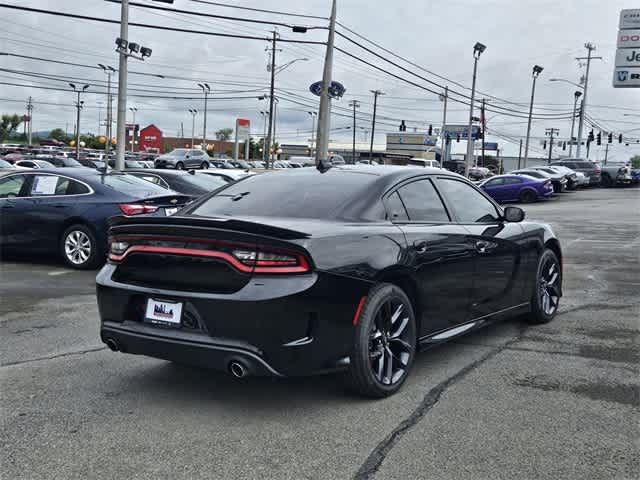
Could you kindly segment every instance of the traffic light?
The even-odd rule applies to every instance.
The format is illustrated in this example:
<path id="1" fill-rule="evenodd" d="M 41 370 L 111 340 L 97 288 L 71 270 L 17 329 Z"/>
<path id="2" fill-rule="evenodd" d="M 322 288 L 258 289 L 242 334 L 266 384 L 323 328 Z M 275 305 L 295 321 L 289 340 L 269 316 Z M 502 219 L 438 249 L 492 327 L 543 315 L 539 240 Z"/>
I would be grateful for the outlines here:
<path id="1" fill-rule="evenodd" d="M 602 142 L 602 135 L 600 131 L 597 135 L 596 140 L 597 145 L 600 146 Z"/>
<path id="2" fill-rule="evenodd" d="M 547 146 L 547 142 L 548 141 L 544 140 L 543 145 L 543 149 L 545 149 L 546 151 Z"/>
<path id="3" fill-rule="evenodd" d="M 428 135 L 431 136 L 432 136 L 433 132 L 433 128 L 432 125 L 429 125 L 428 131 Z"/>
<path id="4" fill-rule="evenodd" d="M 562 149 L 564 152 L 566 149 L 567 143 L 565 142 L 567 141 L 563 142 Z"/>
<path id="5" fill-rule="evenodd" d="M 618 140 L 620 144 L 623 142 L 623 135 L 621 134 L 619 134 Z"/>
<path id="6" fill-rule="evenodd" d="M 457 141 L 459 144 L 460 140 L 460 134 L 457 134 L 456 142 Z"/>
<path id="7" fill-rule="evenodd" d="M 594 140 L 594 132 L 595 131 L 591 130 L 588 136 L 588 140 L 589 142 L 593 142 Z"/>
<path id="8" fill-rule="evenodd" d="M 402 120 L 400 125 L 399 130 L 401 132 L 405 132 L 406 130 L 406 125 L 404 120 Z"/>
<path id="9" fill-rule="evenodd" d="M 608 135 L 608 142 L 609 144 L 613 143 L 613 135 L 614 134 L 610 133 Z"/>

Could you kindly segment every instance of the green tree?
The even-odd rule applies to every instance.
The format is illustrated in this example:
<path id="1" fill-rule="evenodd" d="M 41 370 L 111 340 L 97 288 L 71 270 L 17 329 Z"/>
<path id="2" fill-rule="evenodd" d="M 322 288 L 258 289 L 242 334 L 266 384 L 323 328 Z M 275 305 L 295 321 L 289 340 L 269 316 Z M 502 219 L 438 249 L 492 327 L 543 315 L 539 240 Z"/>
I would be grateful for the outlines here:
<path id="1" fill-rule="evenodd" d="M 215 132 L 215 136 L 217 140 L 222 141 L 229 141 L 234 130 L 231 128 L 224 128 Z"/>
<path id="2" fill-rule="evenodd" d="M 636 155 L 632 157 L 631 157 L 630 161 L 633 167 L 637 169 L 640 169 L 640 155 Z"/>
<path id="3" fill-rule="evenodd" d="M 49 134 L 49 138 L 54 139 L 60 141 L 64 143 L 68 143 L 70 139 L 69 138 L 66 134 L 64 130 L 60 128 L 57 128 L 52 130 Z"/>
<path id="4" fill-rule="evenodd" d="M 0 120 L 0 141 L 3 141 L 10 137 L 12 134 L 22 122 L 22 118 L 15 114 L 11 115 L 3 114 Z"/>

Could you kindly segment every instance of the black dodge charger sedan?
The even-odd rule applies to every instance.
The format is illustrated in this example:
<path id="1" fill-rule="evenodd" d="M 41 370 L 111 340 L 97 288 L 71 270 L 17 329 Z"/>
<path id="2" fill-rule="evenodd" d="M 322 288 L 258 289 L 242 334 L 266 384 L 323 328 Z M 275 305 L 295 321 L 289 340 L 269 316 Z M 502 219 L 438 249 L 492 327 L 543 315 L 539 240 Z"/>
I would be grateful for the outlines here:
<path id="1" fill-rule="evenodd" d="M 562 259 L 559 241 L 547 225 L 523 222 L 524 212 L 516 207 L 501 208 L 465 178 L 441 169 L 397 167 L 342 166 L 322 172 L 315 169 L 297 169 L 248 177 L 201 198 L 171 217 L 116 218 L 111 221 L 109 261 L 96 278 L 102 339 L 111 349 L 224 370 L 238 377 L 249 375 L 293 376 L 345 370 L 351 387 L 365 396 L 382 397 L 396 392 L 406 379 L 418 351 L 509 316 L 522 315 L 531 323 L 548 323 L 556 314 L 561 296 Z"/>

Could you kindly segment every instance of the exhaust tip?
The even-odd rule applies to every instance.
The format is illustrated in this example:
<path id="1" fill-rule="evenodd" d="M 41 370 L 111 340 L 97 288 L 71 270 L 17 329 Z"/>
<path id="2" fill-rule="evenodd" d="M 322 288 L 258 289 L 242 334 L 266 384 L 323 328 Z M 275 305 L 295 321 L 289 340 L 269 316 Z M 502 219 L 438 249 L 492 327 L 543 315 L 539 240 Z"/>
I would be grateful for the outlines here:
<path id="1" fill-rule="evenodd" d="M 110 338 L 105 340 L 105 342 L 107 346 L 111 351 L 116 352 L 119 350 L 118 344 L 117 343 L 114 339 Z"/>
<path id="2" fill-rule="evenodd" d="M 245 366 L 242 364 L 238 362 L 234 361 L 229 364 L 229 371 L 234 377 L 238 378 L 242 378 L 246 377 L 248 372 Z"/>

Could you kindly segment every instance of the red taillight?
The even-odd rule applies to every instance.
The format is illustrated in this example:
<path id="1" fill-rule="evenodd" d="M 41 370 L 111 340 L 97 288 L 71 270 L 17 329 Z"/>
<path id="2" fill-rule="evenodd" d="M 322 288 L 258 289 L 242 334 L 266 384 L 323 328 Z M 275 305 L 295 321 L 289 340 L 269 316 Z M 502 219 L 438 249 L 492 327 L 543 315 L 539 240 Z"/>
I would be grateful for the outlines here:
<path id="1" fill-rule="evenodd" d="M 122 213 L 127 216 L 132 216 L 156 212 L 159 208 L 155 206 L 144 205 L 140 204 L 119 204 L 119 207 Z"/>
<path id="2" fill-rule="evenodd" d="M 232 253 L 242 264 L 253 268 L 253 272 L 262 274 L 271 273 L 304 273 L 310 271 L 310 267 L 308 262 L 304 256 L 293 252 L 270 251 L 262 250 L 256 251 L 243 249 L 241 250 L 234 250 Z"/>

